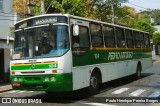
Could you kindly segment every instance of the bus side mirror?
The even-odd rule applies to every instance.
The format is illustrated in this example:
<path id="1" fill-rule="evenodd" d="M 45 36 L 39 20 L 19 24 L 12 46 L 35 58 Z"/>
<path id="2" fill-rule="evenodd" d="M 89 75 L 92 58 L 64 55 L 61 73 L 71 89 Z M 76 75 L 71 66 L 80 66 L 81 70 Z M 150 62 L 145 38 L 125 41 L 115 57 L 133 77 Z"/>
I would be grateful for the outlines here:
<path id="1" fill-rule="evenodd" d="M 79 34 L 79 26 L 78 25 L 74 25 L 73 28 L 73 34 L 74 36 L 78 36 Z"/>
<path id="2" fill-rule="evenodd" d="M 7 45 L 9 45 L 9 41 L 10 37 L 8 35 L 7 37 Z"/>
<path id="3" fill-rule="evenodd" d="M 7 43 L 6 41 L 7 45 L 9 45 L 11 36 L 15 35 L 14 34 L 14 30 L 12 30 L 8 32 L 7 35 Z"/>
<path id="4" fill-rule="evenodd" d="M 36 53 L 39 49 L 37 45 L 35 49 L 36 49 Z"/>

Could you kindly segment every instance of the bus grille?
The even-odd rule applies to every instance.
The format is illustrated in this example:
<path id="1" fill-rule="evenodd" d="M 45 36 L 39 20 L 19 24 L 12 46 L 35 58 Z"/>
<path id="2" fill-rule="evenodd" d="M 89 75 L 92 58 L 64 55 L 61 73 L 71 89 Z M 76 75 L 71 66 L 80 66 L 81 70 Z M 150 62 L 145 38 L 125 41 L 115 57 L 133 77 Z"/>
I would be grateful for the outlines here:
<path id="1" fill-rule="evenodd" d="M 36 81 L 41 80 L 41 77 L 25 77 L 25 80 L 30 81 Z"/>
<path id="2" fill-rule="evenodd" d="M 27 89 L 47 89 L 49 87 L 45 84 L 25 84 L 21 86 L 24 88 Z"/>
<path id="3" fill-rule="evenodd" d="M 45 73 L 45 71 L 36 71 L 32 72 L 21 72 L 21 74 L 38 74 L 36 73 L 40 74 Z"/>

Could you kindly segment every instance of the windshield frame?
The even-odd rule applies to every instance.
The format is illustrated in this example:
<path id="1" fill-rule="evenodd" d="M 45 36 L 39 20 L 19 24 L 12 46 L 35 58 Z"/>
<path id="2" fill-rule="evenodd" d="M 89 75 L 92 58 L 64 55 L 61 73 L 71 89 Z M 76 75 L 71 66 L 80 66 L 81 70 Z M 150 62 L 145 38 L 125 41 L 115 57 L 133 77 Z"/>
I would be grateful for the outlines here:
<path id="1" fill-rule="evenodd" d="M 15 30 L 14 33 L 21 31 L 22 31 L 23 35 L 26 36 L 28 35 L 25 35 L 25 29 L 27 31 L 28 30 L 38 28 L 45 27 L 49 27 L 51 25 L 51 29 L 52 28 L 55 26 L 66 26 L 67 33 L 68 45 L 67 49 L 63 54 L 55 56 L 51 56 L 41 57 L 37 57 L 34 52 L 32 54 L 34 55 L 30 58 L 27 58 L 13 59 L 14 52 L 15 46 L 15 39 L 14 42 L 12 56 L 11 60 L 22 60 L 35 59 L 50 58 L 56 57 L 60 57 L 64 55 L 71 49 L 70 44 L 70 34 L 69 25 L 65 23 L 56 23 L 54 24 L 46 24 L 35 26 L 22 28 Z M 17 36 L 19 36 L 15 34 L 15 38 Z M 35 44 L 36 43 L 33 43 L 33 47 Z"/>

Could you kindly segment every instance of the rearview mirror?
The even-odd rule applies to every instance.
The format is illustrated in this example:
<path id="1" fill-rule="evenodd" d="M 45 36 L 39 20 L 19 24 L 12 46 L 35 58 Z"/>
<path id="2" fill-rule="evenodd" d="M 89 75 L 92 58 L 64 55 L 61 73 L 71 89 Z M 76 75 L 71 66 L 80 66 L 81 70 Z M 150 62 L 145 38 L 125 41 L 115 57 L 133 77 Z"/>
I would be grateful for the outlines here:
<path id="1" fill-rule="evenodd" d="M 9 45 L 9 41 L 10 37 L 8 35 L 7 37 L 7 45 Z"/>
<path id="2" fill-rule="evenodd" d="M 12 30 L 8 32 L 7 35 L 7 43 L 6 41 L 7 45 L 9 45 L 10 41 L 9 43 L 10 39 L 14 36 L 14 30 Z"/>
<path id="3" fill-rule="evenodd" d="M 37 47 L 39 46 L 36 46 L 36 50 L 37 52 L 39 48 Z"/>
<path id="4" fill-rule="evenodd" d="M 79 34 L 79 26 L 78 25 L 74 25 L 73 28 L 73 34 L 74 36 L 78 36 Z"/>

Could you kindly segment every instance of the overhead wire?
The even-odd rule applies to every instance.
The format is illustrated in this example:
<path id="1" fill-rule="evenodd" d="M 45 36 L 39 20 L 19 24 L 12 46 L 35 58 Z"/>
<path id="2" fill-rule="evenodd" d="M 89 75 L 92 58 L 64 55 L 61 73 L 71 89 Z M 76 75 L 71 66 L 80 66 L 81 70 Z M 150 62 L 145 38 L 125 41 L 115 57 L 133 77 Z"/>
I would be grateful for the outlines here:
<path id="1" fill-rule="evenodd" d="M 146 10 L 150 10 L 150 8 L 143 7 L 132 3 L 128 1 L 128 3 L 137 7 L 142 8 Z"/>

